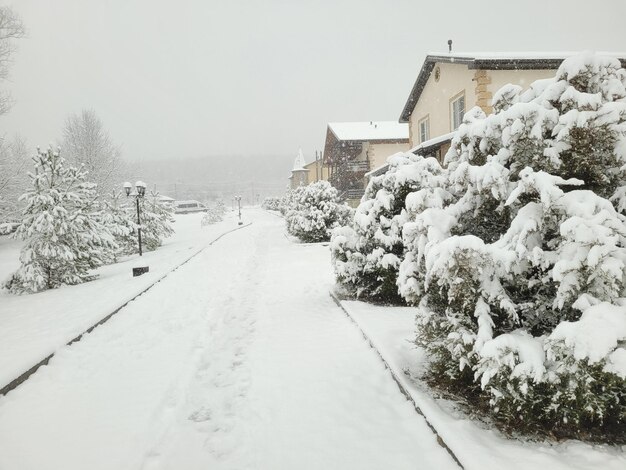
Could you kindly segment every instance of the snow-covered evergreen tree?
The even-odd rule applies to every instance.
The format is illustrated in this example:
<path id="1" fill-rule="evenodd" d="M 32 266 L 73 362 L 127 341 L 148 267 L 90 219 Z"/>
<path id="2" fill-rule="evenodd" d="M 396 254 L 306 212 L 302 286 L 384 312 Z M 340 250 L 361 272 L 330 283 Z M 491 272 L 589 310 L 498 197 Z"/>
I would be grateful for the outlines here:
<path id="1" fill-rule="evenodd" d="M 117 246 L 107 226 L 102 223 L 96 199 L 95 185 L 86 181 L 86 172 L 76 168 L 66 166 L 59 152 L 51 149 L 44 151 L 39 150 L 34 158 L 34 173 L 29 174 L 33 185 L 21 198 L 25 201 L 21 224 L 13 236 L 25 240 L 20 256 L 21 266 L 3 285 L 13 293 L 36 292 L 66 284 L 77 284 L 95 278 L 89 271 L 110 261 Z"/>
<path id="2" fill-rule="evenodd" d="M 30 162 L 29 154 L 25 141 L 17 136 L 10 140 L 0 137 L 0 234 L 7 232 L 12 232 L 21 213 L 23 207 L 18 200 L 24 189 L 28 184 L 29 180 L 28 175 L 28 169 Z"/>
<path id="3" fill-rule="evenodd" d="M 137 225 L 135 219 L 135 208 L 131 205 L 122 197 L 120 191 L 114 191 L 109 199 L 102 203 L 103 208 L 102 213 L 102 222 L 109 230 L 114 237 L 117 245 L 115 252 L 115 261 L 121 256 L 132 254 L 138 252 L 137 229 Z"/>
<path id="4" fill-rule="evenodd" d="M 288 232 L 305 242 L 329 241 L 331 230 L 338 226 L 346 224 L 352 214 L 352 210 L 340 201 L 337 190 L 326 181 L 319 181 L 306 186 L 302 186 L 293 191 L 291 205 L 285 216 Z"/>
<path id="5" fill-rule="evenodd" d="M 147 251 L 152 251 L 161 246 L 163 239 L 170 236 L 175 232 L 172 226 L 173 220 L 173 208 L 163 203 L 158 200 L 158 193 L 152 193 L 148 196 L 139 199 L 141 219 L 142 241 L 143 248 Z"/>
<path id="6" fill-rule="evenodd" d="M 216 201 L 215 206 L 217 212 L 223 217 L 226 213 L 226 206 L 225 202 L 221 199 L 220 199 Z"/>
<path id="7" fill-rule="evenodd" d="M 384 174 L 372 178 L 350 224 L 334 230 L 331 242 L 331 250 L 335 272 L 338 282 L 358 297 L 366 297 L 380 301 L 397 303 L 402 301 L 398 291 L 397 282 L 398 268 L 404 256 L 404 247 L 402 239 L 402 228 L 407 221 L 406 201 L 407 195 L 411 194 L 414 201 L 420 190 L 431 191 L 443 174 L 443 170 L 437 160 L 407 153 L 395 155 L 389 159 L 389 170 Z M 422 202 L 428 205 L 431 197 L 423 197 Z"/>
<path id="8" fill-rule="evenodd" d="M 508 425 L 579 436 L 595 432 L 626 441 L 626 219 L 619 211 L 626 209 L 626 73 L 616 59 L 585 54 L 564 60 L 553 79 L 537 81 L 525 92 L 508 85 L 494 95 L 494 114 L 487 116 L 476 108 L 467 113 L 446 158 L 448 166 L 445 190 L 449 195 L 427 210 L 414 211 L 402 234 L 407 253 L 400 267 L 399 288 L 407 300 L 418 305 L 418 341 L 432 356 L 431 379 L 465 395 L 485 396 L 496 416 Z"/>

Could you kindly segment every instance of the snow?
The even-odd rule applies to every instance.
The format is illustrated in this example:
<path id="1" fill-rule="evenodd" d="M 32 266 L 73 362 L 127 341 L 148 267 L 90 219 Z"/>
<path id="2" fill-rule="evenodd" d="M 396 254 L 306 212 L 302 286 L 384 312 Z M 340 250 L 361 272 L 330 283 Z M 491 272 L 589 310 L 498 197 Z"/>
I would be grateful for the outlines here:
<path id="1" fill-rule="evenodd" d="M 416 154 L 420 154 L 420 150 L 434 146 L 438 144 L 446 142 L 451 140 L 455 136 L 455 132 L 444 134 L 430 139 L 423 142 L 409 150 L 408 152 Z"/>
<path id="2" fill-rule="evenodd" d="M 104 266 L 95 271 L 100 277 L 96 280 L 75 286 L 69 286 L 30 295 L 13 295 L 4 290 L 0 290 L 0 343 L 4 352 L 0 355 L 0 388 L 4 386 L 110 313 L 128 301 L 223 233 L 238 226 L 233 213 L 223 222 L 207 227 L 201 227 L 200 221 L 203 214 L 176 215 L 174 226 L 176 233 L 170 238 L 165 240 L 164 245 L 155 251 L 144 253 L 143 257 L 134 256 L 126 258 L 118 263 Z M 19 253 L 22 243 L 6 237 L 0 237 L 0 279 L 4 279 L 19 266 Z M 132 278 L 132 267 L 149 265 L 150 271 L 139 277 Z"/>
<path id="3" fill-rule="evenodd" d="M 409 154 L 413 154 L 420 155 L 420 151 L 427 148 L 435 146 L 438 144 L 450 141 L 455 134 L 455 131 L 450 133 L 444 134 L 433 138 L 423 142 L 409 150 L 406 153 L 400 152 L 391 155 L 386 159 L 386 163 L 364 174 L 364 176 L 368 178 L 374 176 L 378 176 L 384 174 L 389 168 L 391 163 L 396 159 L 401 158 L 408 153 Z"/>
<path id="4" fill-rule="evenodd" d="M 395 121 L 372 121 L 368 122 L 340 122 L 328 123 L 328 128 L 334 133 L 338 140 L 362 141 L 381 140 L 409 139 L 409 129 L 408 124 Z"/>
<path id="5" fill-rule="evenodd" d="M 545 371 L 545 354 L 542 339 L 534 337 L 524 330 L 520 329 L 509 333 L 502 334 L 485 342 L 480 350 L 481 362 L 478 370 L 482 373 L 480 386 L 484 389 L 492 378 L 502 366 L 507 366 L 512 370 L 511 377 L 530 377 L 536 382 L 540 381 Z"/>
<path id="6" fill-rule="evenodd" d="M 392 369 L 396 377 L 403 385 L 429 421 L 458 458 L 466 470 L 523 470 L 539 468 L 555 470 L 589 470 L 593 469 L 616 470 L 626 468 L 626 454 L 618 447 L 589 445 L 576 441 L 554 444 L 546 442 L 528 442 L 511 439 L 479 422 L 471 420 L 460 412 L 451 401 L 440 398 L 434 398 L 431 391 L 418 379 L 426 369 L 425 352 L 413 344 L 416 308 L 375 306 L 358 301 L 341 301 L 342 305 L 371 341 Z M 624 356 L 618 359 L 624 361 Z"/>
<path id="7" fill-rule="evenodd" d="M 292 171 L 309 171 L 308 169 L 304 168 L 306 165 L 305 159 L 301 148 L 299 151 L 294 161 L 294 163 Z"/>
<path id="8" fill-rule="evenodd" d="M 508 52 L 492 52 L 485 51 L 481 52 L 433 52 L 427 53 L 427 56 L 440 57 L 447 57 L 469 59 L 554 59 L 563 59 L 580 54 L 580 51 L 573 52 L 571 51 L 530 51 Z M 611 56 L 621 58 L 626 58 L 626 52 L 597 52 L 597 54 Z"/>
<path id="9" fill-rule="evenodd" d="M 597 363 L 609 355 L 618 345 L 626 340 L 626 307 L 613 305 L 607 302 L 603 302 L 586 309 L 579 320 L 575 322 L 563 322 L 557 326 L 549 338 L 556 341 L 564 341 L 566 346 L 572 349 L 574 357 L 579 360 L 588 359 L 590 363 Z M 618 363 L 623 365 L 623 352 L 613 356 L 619 362 L 614 362 L 612 369 L 616 368 Z M 621 376 L 626 375 L 626 368 L 619 371 Z"/>
<path id="10" fill-rule="evenodd" d="M 0 401 L 0 468 L 45 470 L 152 469 L 356 469 L 363 470 L 431 468 L 443 470 L 457 468 L 424 421 L 398 389 L 378 357 L 327 294 L 333 283 L 328 248 L 320 245 L 297 245 L 283 238 L 283 220 L 263 211 L 249 210 L 249 217 L 254 223 L 249 228 L 228 234 L 119 312 L 110 321 L 70 347 L 63 347 L 46 367 Z"/>

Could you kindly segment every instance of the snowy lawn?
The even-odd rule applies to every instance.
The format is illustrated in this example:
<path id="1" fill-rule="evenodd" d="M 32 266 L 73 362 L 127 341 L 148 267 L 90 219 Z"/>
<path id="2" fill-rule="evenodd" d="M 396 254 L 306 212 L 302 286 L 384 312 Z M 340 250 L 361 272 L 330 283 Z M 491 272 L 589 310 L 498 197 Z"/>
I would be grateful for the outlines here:
<path id="1" fill-rule="evenodd" d="M 180 215 L 175 216 L 175 234 L 164 242 L 163 246 L 152 252 L 145 253 L 141 260 L 138 255 L 125 258 L 121 262 L 103 267 L 95 271 L 99 275 L 98 279 L 81 285 L 71 286 L 29 295 L 14 295 L 0 289 L 0 342 L 2 349 L 0 356 L 0 389 L 104 317 L 128 301 L 223 233 L 238 227 L 236 214 L 228 212 L 223 222 L 204 227 L 200 223 L 203 213 Z M 2 235 L 0 239 L 0 282 L 7 278 L 19 265 L 19 253 L 22 243 Z M 133 278 L 131 267 L 149 265 L 149 273 Z"/>
<path id="2" fill-rule="evenodd" d="M 527 443 L 509 439 L 499 433 L 465 417 L 447 400 L 433 398 L 424 384 L 417 379 L 424 371 L 424 352 L 413 344 L 415 333 L 415 308 L 378 306 L 358 301 L 341 301 L 342 305 L 376 347 L 420 408 L 467 470 L 498 470 L 505 468 L 510 470 L 539 469 L 609 469 L 622 470 L 626 468 L 626 455 L 620 447 L 592 446 L 576 441 L 553 445 L 546 443 Z"/>
<path id="3" fill-rule="evenodd" d="M 342 313 L 327 294 L 333 283 L 328 248 L 320 245 L 294 245 L 283 237 L 284 221 L 262 211 L 250 210 L 251 227 L 228 235 L 177 270 L 79 342 L 63 348 L 27 382 L 0 400 L 0 468 L 13 470 L 184 469 L 316 470 L 449 469 L 458 468 L 399 390 L 375 352 L 367 344 L 354 324 Z"/>

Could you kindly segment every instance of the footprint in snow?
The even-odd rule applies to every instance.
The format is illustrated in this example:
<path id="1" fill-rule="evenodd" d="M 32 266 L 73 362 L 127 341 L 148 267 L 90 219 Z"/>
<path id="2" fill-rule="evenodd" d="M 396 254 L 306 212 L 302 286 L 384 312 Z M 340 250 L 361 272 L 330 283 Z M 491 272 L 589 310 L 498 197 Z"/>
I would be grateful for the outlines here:
<path id="1" fill-rule="evenodd" d="M 189 415 L 188 419 L 195 422 L 204 422 L 209 420 L 212 418 L 212 414 L 210 409 L 202 408 L 193 412 Z"/>

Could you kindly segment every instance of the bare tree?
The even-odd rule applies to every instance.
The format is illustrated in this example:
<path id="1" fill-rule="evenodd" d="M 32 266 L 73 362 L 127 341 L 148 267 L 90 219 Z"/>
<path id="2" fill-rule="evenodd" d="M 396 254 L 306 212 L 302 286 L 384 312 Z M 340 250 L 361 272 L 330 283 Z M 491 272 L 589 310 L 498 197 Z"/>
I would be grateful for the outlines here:
<path id="1" fill-rule="evenodd" d="M 26 143 L 22 138 L 16 136 L 12 140 L 0 139 L 0 223 L 5 222 L 12 222 L 20 219 L 20 212 L 21 206 L 17 200 L 27 187 L 29 179 L 27 170 L 29 161 Z"/>
<path id="2" fill-rule="evenodd" d="M 14 10 L 8 6 L 0 6 L 0 80 L 6 80 L 8 76 L 10 66 L 12 62 L 12 57 L 16 49 L 16 40 L 25 37 L 25 28 L 20 18 Z M 12 99 L 10 93 L 3 90 L 0 94 L 0 115 L 6 113 L 10 108 L 12 104 Z"/>
<path id="3" fill-rule="evenodd" d="M 126 164 L 121 157 L 121 152 L 119 146 L 115 145 L 106 131 L 102 123 L 93 110 L 84 110 L 79 114 L 73 114 L 67 118 L 64 129 L 63 144 L 62 146 L 69 162 L 75 165 L 83 165 L 88 172 L 87 179 L 98 184 L 98 194 L 109 194 L 119 183 Z"/>

